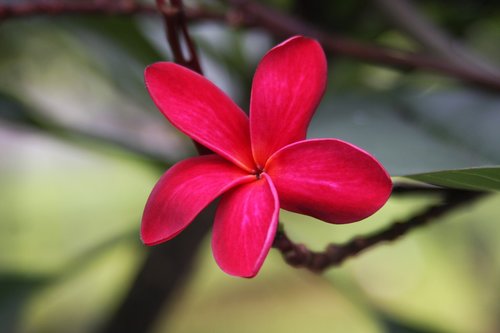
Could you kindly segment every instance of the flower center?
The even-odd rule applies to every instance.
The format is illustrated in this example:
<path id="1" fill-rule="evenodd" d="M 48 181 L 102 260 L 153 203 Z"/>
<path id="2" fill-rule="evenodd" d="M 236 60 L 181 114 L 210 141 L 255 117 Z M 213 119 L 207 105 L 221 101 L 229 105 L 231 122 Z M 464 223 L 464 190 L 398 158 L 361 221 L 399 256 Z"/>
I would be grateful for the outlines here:
<path id="1" fill-rule="evenodd" d="M 260 179 L 261 178 L 261 174 L 266 171 L 261 167 L 259 166 L 255 169 L 257 170 L 254 170 L 253 174 L 255 175 L 257 179 Z"/>

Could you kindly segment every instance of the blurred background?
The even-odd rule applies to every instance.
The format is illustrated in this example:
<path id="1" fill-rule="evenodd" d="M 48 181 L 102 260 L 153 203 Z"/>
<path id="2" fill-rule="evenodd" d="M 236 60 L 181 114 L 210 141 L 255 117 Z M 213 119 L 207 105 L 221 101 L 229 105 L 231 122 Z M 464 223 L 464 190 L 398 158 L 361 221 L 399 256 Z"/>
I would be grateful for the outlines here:
<path id="1" fill-rule="evenodd" d="M 143 68 L 154 61 L 172 60 L 161 17 L 152 13 L 119 16 L 77 15 L 9 17 L 0 22 L 0 332 L 27 333 L 67 333 L 96 332 L 105 326 L 128 293 L 149 252 L 139 241 L 140 219 L 148 194 L 161 174 L 174 162 L 196 153 L 190 141 L 169 125 L 150 100 L 143 85 Z M 320 276 L 288 266 L 277 251 L 272 249 L 259 275 L 253 279 L 232 278 L 219 270 L 211 255 L 209 233 L 202 240 L 189 273 L 183 276 L 153 325 L 152 332 L 235 332 L 486 333 L 500 332 L 500 194 L 491 194 L 470 206 L 455 210 L 435 224 L 419 229 L 393 243 L 378 246 Z M 426 70 L 403 71 L 329 54 L 329 81 L 327 91 L 310 128 L 309 137 L 334 137 L 349 141 L 373 153 L 394 176 L 445 169 L 500 164 L 500 95 Z M 326 1 L 268 0 L 261 3 L 315 25 L 325 31 L 364 42 L 438 57 L 447 62 L 493 74 L 500 72 L 500 3 L 494 0 L 400 1 L 414 9 L 409 18 L 391 1 Z M 205 75 L 247 110 L 253 72 L 263 54 L 282 39 L 259 27 L 235 27 L 222 22 L 203 20 L 189 24 Z M 361 223 L 340 226 L 324 224 L 311 218 L 282 211 L 281 219 L 290 237 L 319 251 L 329 242 L 340 242 L 381 229 L 394 221 L 408 218 L 440 198 L 422 194 L 393 197 L 381 211 Z M 188 1 L 187 6 L 225 12 L 228 8 L 216 1 Z M 18 5 L 37 1 L 3 1 L 0 6 Z"/>

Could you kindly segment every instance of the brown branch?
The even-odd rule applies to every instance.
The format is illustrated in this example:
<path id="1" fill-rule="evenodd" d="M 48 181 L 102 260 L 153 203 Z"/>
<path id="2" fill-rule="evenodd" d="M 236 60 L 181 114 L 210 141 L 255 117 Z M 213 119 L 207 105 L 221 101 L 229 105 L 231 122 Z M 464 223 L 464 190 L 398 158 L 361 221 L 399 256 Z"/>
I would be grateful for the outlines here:
<path id="1" fill-rule="evenodd" d="M 170 0 L 170 4 L 166 4 L 166 0 L 156 0 L 158 10 L 163 14 L 165 25 L 167 40 L 172 50 L 175 62 L 201 74 L 202 74 L 201 68 L 195 48 L 187 28 L 185 9 L 181 0 Z M 187 47 L 188 55 L 184 54 L 182 45 L 183 41 Z"/>
<path id="2" fill-rule="evenodd" d="M 318 39 L 322 44 L 326 51 L 334 55 L 344 56 L 360 60 L 403 70 L 412 70 L 419 69 L 438 73 L 461 80 L 465 82 L 496 91 L 500 91 L 500 77 L 458 66 L 445 60 L 414 53 L 362 43 L 339 35 L 328 34 L 302 21 L 258 3 L 245 0 L 228 0 L 233 10 L 225 14 L 208 11 L 201 9 L 183 9 L 185 17 L 189 21 L 205 19 L 209 20 L 224 21 L 231 25 L 258 25 L 268 30 L 279 37 L 287 37 L 298 34 L 306 35 Z M 0 20 L 11 18 L 38 15 L 87 14 L 128 15 L 142 13 L 155 13 L 155 7 L 130 0 L 123 0 L 116 2 L 64 2 L 55 0 L 50 1 L 16 4 L 0 4 Z M 188 49 L 191 49 L 192 45 L 186 38 Z"/>
<path id="3" fill-rule="evenodd" d="M 117 15 L 127 15 L 139 13 L 154 13 L 156 10 L 154 6 L 136 3 L 137 2 L 124 0 L 125 1 L 93 2 L 89 1 L 85 2 L 64 2 L 60 1 L 41 1 L 17 3 L 8 3 L 0 5 L 0 19 L 31 16 L 43 14 L 45 15 L 78 14 L 94 14 Z"/>
<path id="4" fill-rule="evenodd" d="M 202 71 L 194 44 L 187 29 L 187 25 L 185 9 L 181 0 L 170 0 L 170 4 L 167 4 L 166 0 L 156 0 L 156 2 L 158 9 L 162 14 L 164 18 L 167 40 L 173 54 L 175 62 L 192 70 L 202 75 Z M 211 153 L 210 150 L 197 142 L 193 141 L 199 154 L 202 155 Z M 183 40 L 187 48 L 188 54 L 186 57 L 183 51 L 182 44 Z"/>
<path id="5" fill-rule="evenodd" d="M 32 16 L 47 15 L 51 16 L 70 15 L 95 15 L 124 16 L 138 14 L 158 14 L 157 6 L 145 4 L 134 1 L 126 0 L 99 2 L 84 1 L 76 2 L 68 2 L 59 0 L 45 1 L 38 0 L 24 3 L 12 3 L 0 4 L 0 21 L 8 19 L 23 18 Z M 187 19 L 190 21 L 205 20 L 203 19 L 221 21 L 225 20 L 225 15 L 219 13 L 198 8 L 186 8 L 184 11 Z"/>
<path id="6" fill-rule="evenodd" d="M 500 75 L 499 69 L 485 59 L 479 56 L 465 45 L 451 36 L 430 20 L 421 12 L 416 4 L 411 0 L 372 0 L 372 3 L 397 27 L 415 40 L 428 50 L 446 60 L 460 67 L 464 67 L 474 71 L 482 72 L 488 75 Z"/>
<path id="7" fill-rule="evenodd" d="M 379 243 L 396 240 L 415 228 L 420 227 L 434 221 L 438 221 L 438 218 L 461 206 L 471 203 L 485 194 L 481 192 L 472 192 L 455 190 L 448 193 L 445 197 L 443 202 L 429 207 L 424 211 L 412 217 L 406 221 L 397 222 L 385 229 L 374 234 L 362 237 L 357 237 L 346 243 L 341 245 L 333 244 L 328 245 L 324 252 L 317 252 L 309 250 L 304 244 L 297 244 L 290 240 L 283 230 L 279 230 L 276 235 L 273 246 L 281 252 L 285 261 L 292 266 L 297 267 L 302 267 L 314 272 L 319 273 L 330 267 L 337 266 L 344 262 L 348 258 L 355 256 L 361 252 Z"/>
<path id="8" fill-rule="evenodd" d="M 246 24 L 254 24 L 266 29 L 275 35 L 284 38 L 299 34 L 310 36 L 320 41 L 327 52 L 333 55 L 339 55 L 390 67 L 406 70 L 420 69 L 435 72 L 459 79 L 465 82 L 496 91 L 500 91 L 500 77 L 460 67 L 447 61 L 419 54 L 381 47 L 376 45 L 371 45 L 340 36 L 329 34 L 305 22 L 256 2 L 245 0 L 227 0 L 233 9 L 238 12 Z"/>

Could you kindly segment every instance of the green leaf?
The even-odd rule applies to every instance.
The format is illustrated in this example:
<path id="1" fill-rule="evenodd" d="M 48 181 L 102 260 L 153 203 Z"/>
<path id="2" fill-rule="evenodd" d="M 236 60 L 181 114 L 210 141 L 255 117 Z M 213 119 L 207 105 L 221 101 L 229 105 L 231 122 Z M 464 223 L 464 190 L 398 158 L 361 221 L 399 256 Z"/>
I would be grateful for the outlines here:
<path id="1" fill-rule="evenodd" d="M 406 176 L 408 178 L 439 186 L 461 189 L 472 190 L 500 191 L 500 166 L 497 167 L 473 168 L 450 170 L 410 175 Z"/>

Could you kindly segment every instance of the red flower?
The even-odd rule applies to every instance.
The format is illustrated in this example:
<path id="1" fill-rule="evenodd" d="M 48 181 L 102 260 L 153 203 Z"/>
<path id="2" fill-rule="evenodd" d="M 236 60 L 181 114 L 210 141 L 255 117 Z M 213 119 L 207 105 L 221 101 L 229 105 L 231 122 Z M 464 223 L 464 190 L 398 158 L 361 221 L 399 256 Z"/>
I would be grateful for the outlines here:
<path id="1" fill-rule="evenodd" d="M 349 223 L 363 219 L 377 211 L 387 200 L 391 191 L 391 180 L 381 164 L 366 152 L 348 143 L 335 139 L 304 140 L 309 122 L 325 90 L 327 72 L 326 59 L 319 43 L 307 38 L 296 36 L 275 47 L 265 55 L 258 67 L 253 82 L 249 117 L 219 89 L 204 77 L 173 63 L 162 62 L 151 65 L 145 71 L 146 86 L 157 107 L 172 124 L 191 138 L 212 150 L 215 154 L 190 158 L 176 164 L 163 175 L 154 188 L 147 202 L 142 221 L 141 234 L 144 244 L 153 245 L 169 240 L 186 228 L 199 212 L 217 197 L 222 196 L 216 213 L 213 230 L 212 247 L 216 263 L 228 274 L 250 278 L 257 274 L 272 244 L 276 232 L 280 207 L 287 210 L 312 216 L 330 223 Z"/>

